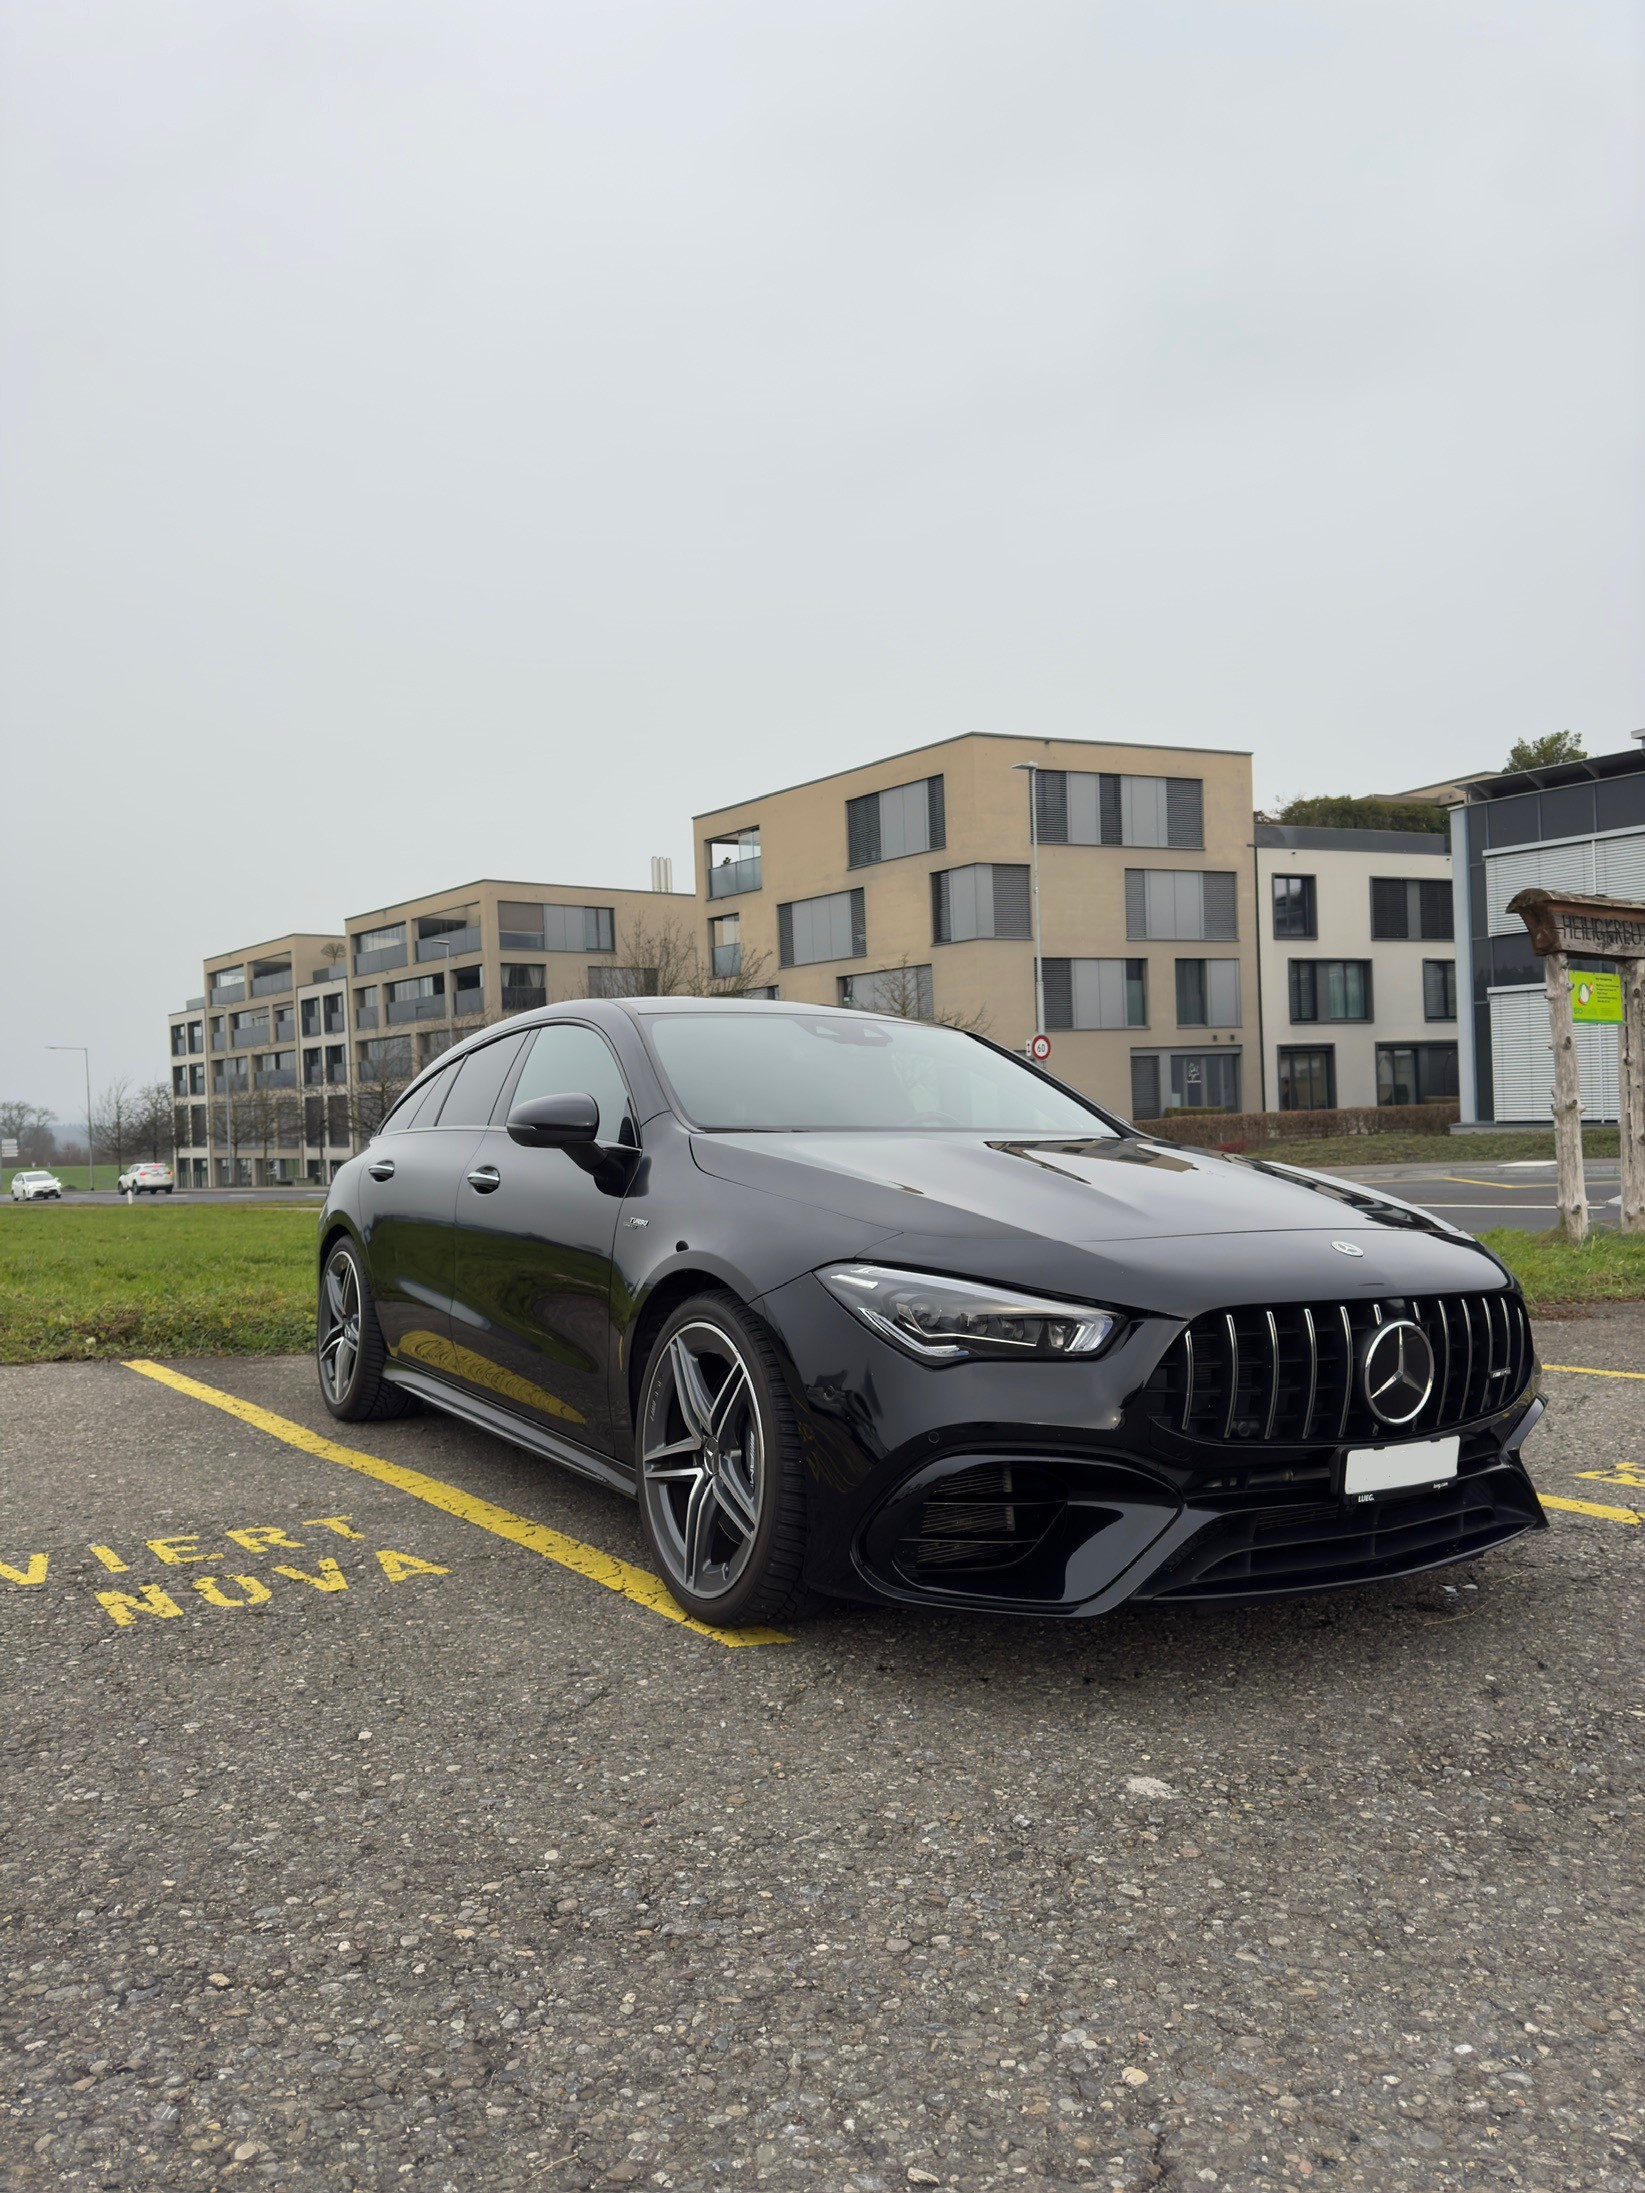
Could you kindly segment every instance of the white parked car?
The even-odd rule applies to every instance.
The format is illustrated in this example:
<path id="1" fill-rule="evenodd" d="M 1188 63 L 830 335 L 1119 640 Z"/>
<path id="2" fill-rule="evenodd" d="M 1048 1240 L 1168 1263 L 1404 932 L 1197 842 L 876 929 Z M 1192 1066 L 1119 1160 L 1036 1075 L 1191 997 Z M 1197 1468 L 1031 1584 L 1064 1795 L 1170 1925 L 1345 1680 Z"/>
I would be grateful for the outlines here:
<path id="1" fill-rule="evenodd" d="M 63 1183 L 47 1170 L 16 1171 L 11 1178 L 10 1190 L 13 1200 L 61 1199 Z"/>
<path id="2" fill-rule="evenodd" d="M 120 1175 L 116 1183 L 117 1192 L 123 1194 L 130 1190 L 136 1193 L 171 1194 L 175 1183 L 172 1167 L 158 1163 L 136 1163 L 129 1166 Z"/>

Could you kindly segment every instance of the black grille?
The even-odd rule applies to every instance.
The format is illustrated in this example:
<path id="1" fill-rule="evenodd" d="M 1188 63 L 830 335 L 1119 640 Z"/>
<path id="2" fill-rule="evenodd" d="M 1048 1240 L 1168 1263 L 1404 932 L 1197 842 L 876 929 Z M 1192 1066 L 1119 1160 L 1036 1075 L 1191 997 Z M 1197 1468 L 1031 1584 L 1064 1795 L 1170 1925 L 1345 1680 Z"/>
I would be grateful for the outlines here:
<path id="1" fill-rule="evenodd" d="M 1195 1439 L 1224 1443 L 1295 1444 L 1424 1437 L 1456 1428 L 1505 1406 L 1523 1390 L 1534 1360 L 1529 1320 L 1518 1294 L 1506 1291 L 1367 1302 L 1290 1305 L 1209 1313 L 1194 1320 L 1167 1352 L 1145 1387 L 1144 1405 L 1155 1420 Z M 1434 1389 L 1418 1417 L 1393 1429 L 1375 1417 L 1364 1397 L 1357 1372 L 1365 1341 L 1380 1323 L 1406 1317 L 1421 1326 L 1434 1353 Z"/>
<path id="2" fill-rule="evenodd" d="M 1467 1558 L 1534 1525 L 1537 1515 L 1531 1489 L 1505 1470 L 1496 1470 L 1439 1487 L 1345 1507 L 1335 1501 L 1226 1517 L 1202 1530 L 1140 1596 L 1155 1598 L 1213 1598 L 1296 1592 L 1370 1581 Z"/>
<path id="3" fill-rule="evenodd" d="M 990 1463 L 942 1479 L 920 1506 L 918 1532 L 904 1539 L 899 1548 L 904 1565 L 920 1576 L 941 1572 L 997 1570 L 1026 1559 L 1043 1540 L 1063 1511 L 1065 1501 L 1060 1481 L 1048 1473 L 1012 1463 Z"/>

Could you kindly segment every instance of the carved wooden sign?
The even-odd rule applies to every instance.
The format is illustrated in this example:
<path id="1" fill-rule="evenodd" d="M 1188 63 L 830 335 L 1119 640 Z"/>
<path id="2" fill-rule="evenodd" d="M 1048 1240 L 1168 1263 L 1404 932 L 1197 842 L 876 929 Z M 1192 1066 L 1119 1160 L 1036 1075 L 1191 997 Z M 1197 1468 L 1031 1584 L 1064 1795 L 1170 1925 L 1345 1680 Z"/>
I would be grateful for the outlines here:
<path id="1" fill-rule="evenodd" d="M 1556 954 L 1590 959 L 1645 960 L 1645 903 L 1598 895 L 1562 893 L 1536 887 L 1519 891 L 1509 902 L 1506 911 L 1523 918 L 1534 953 L 1543 958 Z"/>

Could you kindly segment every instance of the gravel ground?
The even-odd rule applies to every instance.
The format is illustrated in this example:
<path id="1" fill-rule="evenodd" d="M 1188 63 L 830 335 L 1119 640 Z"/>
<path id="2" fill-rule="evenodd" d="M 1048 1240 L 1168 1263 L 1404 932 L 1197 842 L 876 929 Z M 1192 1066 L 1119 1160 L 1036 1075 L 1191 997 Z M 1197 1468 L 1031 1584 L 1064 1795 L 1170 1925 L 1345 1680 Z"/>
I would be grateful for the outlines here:
<path id="1" fill-rule="evenodd" d="M 1205 1617 L 1158 1609 L 1067 1628 L 841 1611 L 784 1644 L 730 1651 L 519 1547 L 109 1363 L 0 1372 L 7 1667 L 0 2180 L 6 2187 L 541 2188 L 600 2186 L 1179 2188 L 1301 2185 L 1635 2193 L 1642 2184 L 1640 1527 L 1576 1513 L 1472 1568 L 1362 1593 Z M 428 1416 L 342 1436 L 631 1560 L 644 1561 L 632 1509 L 482 1437 Z M 1529 1451 L 1544 1492 L 1644 1509 L 1645 1401 L 1636 1383 L 1549 1373 L 1550 1414 Z M 306 1362 L 258 1359 L 179 1367 L 328 1432 Z M 1645 1313 L 1624 1310 L 1542 1329 L 1554 1361 L 1645 1370 Z"/>

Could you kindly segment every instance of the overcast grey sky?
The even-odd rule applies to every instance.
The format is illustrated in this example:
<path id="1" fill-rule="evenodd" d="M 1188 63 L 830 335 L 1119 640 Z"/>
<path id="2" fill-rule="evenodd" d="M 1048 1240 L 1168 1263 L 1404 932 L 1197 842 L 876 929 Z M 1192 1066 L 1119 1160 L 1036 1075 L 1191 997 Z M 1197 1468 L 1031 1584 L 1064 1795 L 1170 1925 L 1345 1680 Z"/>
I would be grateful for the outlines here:
<path id="1" fill-rule="evenodd" d="M 89 1041 L 97 1075 L 162 1071 L 162 1014 L 196 989 L 200 956 L 478 875 L 641 885 L 660 850 L 688 877 L 692 811 L 919 741 L 977 728 L 1254 748 L 1258 795 L 1384 788 L 1498 762 L 1513 737 L 1572 726 L 1599 752 L 1645 721 L 1645 15 L 1634 1 L 760 0 L 9 0 L 0 11 L 2 845 L 9 1009 L 0 1019 L 0 1090 L 76 1109 L 79 1065 L 41 1046 Z"/>

